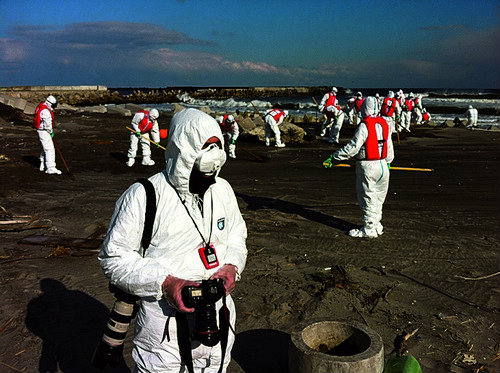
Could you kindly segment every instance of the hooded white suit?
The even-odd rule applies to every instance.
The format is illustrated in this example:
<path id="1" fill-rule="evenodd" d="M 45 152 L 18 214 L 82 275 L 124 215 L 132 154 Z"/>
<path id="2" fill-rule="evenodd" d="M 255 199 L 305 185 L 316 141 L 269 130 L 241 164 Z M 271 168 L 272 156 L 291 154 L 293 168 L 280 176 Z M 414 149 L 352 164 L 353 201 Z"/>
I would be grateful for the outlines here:
<path id="1" fill-rule="evenodd" d="M 175 320 L 168 323 L 170 340 L 163 339 L 166 322 L 173 309 L 162 296 L 162 284 L 168 275 L 187 280 L 197 281 L 207 279 L 226 263 L 236 265 L 238 278 L 244 268 L 246 260 L 246 226 L 238 207 L 236 198 L 230 185 L 224 179 L 216 177 L 202 198 L 203 214 L 198 206 L 200 198 L 189 191 L 189 182 L 194 163 L 206 141 L 216 135 L 223 145 L 223 136 L 215 119 L 197 109 L 186 109 L 174 115 L 170 128 L 166 154 L 166 170 L 149 178 L 156 190 L 157 208 L 151 243 L 143 258 L 140 244 L 143 230 L 146 200 L 146 194 L 143 186 L 135 182 L 118 200 L 99 258 L 102 267 L 110 282 L 129 293 L 141 297 L 141 306 L 137 316 L 134 343 L 133 357 L 140 372 L 177 372 L 182 371 L 177 339 Z M 192 348 L 194 371 L 217 372 L 221 362 L 221 350 L 220 343 L 210 348 L 193 341 Z M 197 250 L 204 245 L 200 232 L 206 240 L 214 245 L 220 266 L 206 270 Z M 227 349 L 224 361 L 224 371 L 230 361 L 230 353 L 235 337 L 230 331 Z M 231 313 L 231 326 L 235 323 L 234 303 L 228 295 L 227 305 Z M 222 301 L 218 301 L 217 308 L 221 307 Z"/>
<path id="2" fill-rule="evenodd" d="M 383 233 L 383 227 L 380 222 L 382 217 L 382 208 L 389 186 L 389 169 L 387 164 L 392 162 L 394 157 L 393 145 L 391 140 L 390 131 L 387 141 L 387 155 L 385 159 L 375 160 L 366 160 L 365 151 L 365 143 L 368 137 L 368 129 L 365 123 L 361 122 L 357 128 L 351 141 L 333 154 L 333 158 L 337 160 L 345 160 L 355 157 L 357 161 L 356 164 L 356 186 L 358 202 L 362 211 L 363 219 L 363 228 L 350 230 L 349 235 L 357 237 L 376 237 Z M 362 118 L 364 119 L 370 116 L 376 116 L 376 99 L 373 97 L 367 97 L 363 103 L 361 109 Z M 383 139 L 382 126 L 378 123 L 376 127 L 377 137 L 379 140 Z"/>
<path id="3" fill-rule="evenodd" d="M 37 131 L 42 147 L 42 149 L 39 157 L 40 163 L 40 171 L 44 171 L 47 173 L 53 173 L 60 174 L 61 172 L 56 168 L 55 153 L 55 147 L 51 136 L 54 129 L 54 123 L 53 123 L 51 111 L 53 111 L 52 104 L 48 98 L 45 102 L 46 108 L 40 111 L 40 126 Z"/>

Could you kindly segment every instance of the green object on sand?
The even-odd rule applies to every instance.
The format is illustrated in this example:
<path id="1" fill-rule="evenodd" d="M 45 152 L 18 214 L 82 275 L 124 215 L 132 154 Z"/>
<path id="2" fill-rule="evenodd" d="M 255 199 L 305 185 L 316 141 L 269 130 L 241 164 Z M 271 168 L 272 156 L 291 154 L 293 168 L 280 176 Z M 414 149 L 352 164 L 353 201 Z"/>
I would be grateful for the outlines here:
<path id="1" fill-rule="evenodd" d="M 407 356 L 402 356 L 389 359 L 385 366 L 383 373 L 422 373 L 421 367 L 416 359 L 413 356 L 409 355 Z"/>

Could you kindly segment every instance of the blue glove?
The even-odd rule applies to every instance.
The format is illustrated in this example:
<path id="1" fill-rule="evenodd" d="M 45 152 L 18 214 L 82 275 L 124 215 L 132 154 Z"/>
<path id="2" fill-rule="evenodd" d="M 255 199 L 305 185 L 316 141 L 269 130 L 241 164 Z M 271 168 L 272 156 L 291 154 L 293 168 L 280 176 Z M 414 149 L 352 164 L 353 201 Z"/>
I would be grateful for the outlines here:
<path id="1" fill-rule="evenodd" d="M 160 146 L 160 144 L 156 142 L 155 143 L 156 147 L 159 148 Z"/>
<path id="2" fill-rule="evenodd" d="M 331 156 L 324 161 L 323 162 L 323 167 L 327 168 L 331 168 L 333 164 L 332 161 L 333 155 L 329 155 Z"/>
<path id="3" fill-rule="evenodd" d="M 390 163 L 387 163 L 387 166 L 390 171 L 391 167 Z"/>
<path id="4" fill-rule="evenodd" d="M 54 131 L 52 131 L 50 135 L 51 135 L 51 138 L 55 137 L 54 136 Z"/>
<path id="5" fill-rule="evenodd" d="M 139 131 L 138 131 L 134 134 L 139 138 L 143 137 L 141 136 L 141 132 Z"/>
<path id="6" fill-rule="evenodd" d="M 235 141 L 237 140 L 232 139 L 231 142 L 231 144 L 235 144 Z"/>

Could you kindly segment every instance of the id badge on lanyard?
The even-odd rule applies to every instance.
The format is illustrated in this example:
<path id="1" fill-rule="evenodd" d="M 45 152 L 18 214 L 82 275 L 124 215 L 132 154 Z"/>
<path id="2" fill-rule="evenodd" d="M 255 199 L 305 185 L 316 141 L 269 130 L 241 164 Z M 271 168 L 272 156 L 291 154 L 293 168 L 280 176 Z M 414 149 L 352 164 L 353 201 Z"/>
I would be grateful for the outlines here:
<path id="1" fill-rule="evenodd" d="M 206 269 L 211 269 L 216 268 L 219 264 L 215 248 L 212 244 L 205 244 L 207 245 L 201 247 L 198 251 L 201 259 Z"/>

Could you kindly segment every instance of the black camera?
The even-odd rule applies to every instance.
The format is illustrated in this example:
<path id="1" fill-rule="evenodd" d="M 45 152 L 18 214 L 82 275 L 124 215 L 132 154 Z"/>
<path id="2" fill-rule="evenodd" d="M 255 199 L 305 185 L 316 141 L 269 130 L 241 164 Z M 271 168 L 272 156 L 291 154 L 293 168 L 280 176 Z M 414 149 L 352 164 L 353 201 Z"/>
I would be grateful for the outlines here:
<path id="1" fill-rule="evenodd" d="M 137 301 L 141 298 L 136 296 L 129 294 L 118 288 L 110 283 L 109 288 L 110 292 L 114 293 L 116 299 L 101 340 L 97 346 L 92 362 L 93 366 L 99 369 L 104 369 L 108 364 L 112 367 L 118 367 L 123 354 L 124 343 L 129 326 L 136 314 L 138 309 Z"/>
<path id="2" fill-rule="evenodd" d="M 192 338 L 207 346 L 211 347 L 217 345 L 222 337 L 217 323 L 217 315 L 215 307 L 215 303 L 225 295 L 225 288 L 221 279 L 214 279 L 212 280 L 203 280 L 199 286 L 187 286 L 182 289 L 181 294 L 184 305 L 188 308 L 194 308 L 195 323 Z"/>

